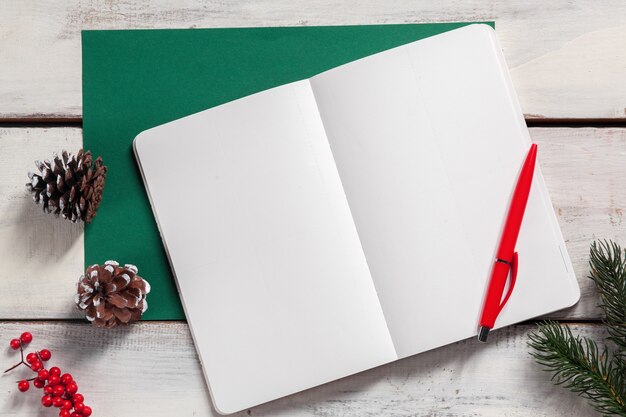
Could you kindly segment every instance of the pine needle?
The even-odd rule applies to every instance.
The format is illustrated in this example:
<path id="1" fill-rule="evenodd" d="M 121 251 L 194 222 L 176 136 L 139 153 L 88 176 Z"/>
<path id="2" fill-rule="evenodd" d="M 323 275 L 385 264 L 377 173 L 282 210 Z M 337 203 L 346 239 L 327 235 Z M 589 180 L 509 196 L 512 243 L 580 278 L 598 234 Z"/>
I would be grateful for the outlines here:
<path id="1" fill-rule="evenodd" d="M 529 346 L 535 350 L 531 354 L 540 365 L 544 366 L 545 370 L 552 373 L 552 381 L 558 385 L 562 385 L 572 391 L 588 399 L 594 408 L 605 415 L 626 416 L 626 395 L 623 372 L 625 368 L 620 367 L 610 359 L 607 348 L 599 349 L 595 341 L 585 337 L 574 336 L 569 328 L 554 322 L 547 322 L 540 325 L 536 332 L 529 334 L 530 341 Z"/>
<path id="2" fill-rule="evenodd" d="M 609 339 L 617 345 L 617 354 L 622 355 L 626 354 L 626 260 L 620 247 L 614 242 L 602 241 L 604 242 L 594 242 L 591 247 L 590 256 L 590 267 L 591 273 L 590 277 L 595 283 L 601 299 L 600 307 L 604 310 L 605 317 L 604 321 L 610 335 Z"/>
<path id="3" fill-rule="evenodd" d="M 594 408 L 605 416 L 619 416 L 626 417 L 626 258 L 618 245 L 609 241 L 593 242 L 590 252 L 591 278 L 596 285 L 601 299 L 600 306 L 605 314 L 604 322 L 609 335 L 604 347 L 600 348 L 596 342 L 586 337 L 574 336 L 569 327 L 551 321 L 540 324 L 537 330 L 529 334 L 529 345 L 533 350 L 531 354 L 539 364 L 552 374 L 552 380 L 555 384 L 563 386 L 587 399 Z M 612 342 L 615 351 L 610 352 L 609 346 Z"/>

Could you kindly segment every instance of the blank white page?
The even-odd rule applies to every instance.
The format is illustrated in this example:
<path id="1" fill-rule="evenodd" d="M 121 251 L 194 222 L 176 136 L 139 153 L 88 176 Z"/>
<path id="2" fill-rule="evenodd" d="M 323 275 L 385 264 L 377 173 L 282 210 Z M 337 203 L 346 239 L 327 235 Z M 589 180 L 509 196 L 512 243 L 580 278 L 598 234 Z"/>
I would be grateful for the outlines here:
<path id="1" fill-rule="evenodd" d="M 250 96 L 143 132 L 135 139 L 135 149 L 177 282 L 185 310 L 216 409 L 223 413 L 231 413 L 391 361 L 397 358 L 364 256 L 309 83 L 304 80 Z"/>
<path id="2" fill-rule="evenodd" d="M 531 142 L 493 30 L 485 25 L 473 25 L 393 49 L 334 69 L 312 78 L 311 83 L 339 172 L 398 355 L 404 357 L 475 335 L 487 283 L 509 201 L 520 167 Z M 542 177 L 537 169 L 517 248 L 519 253 L 519 272 L 515 291 L 497 322 L 497 328 L 572 305 L 579 299 L 579 290 Z"/>

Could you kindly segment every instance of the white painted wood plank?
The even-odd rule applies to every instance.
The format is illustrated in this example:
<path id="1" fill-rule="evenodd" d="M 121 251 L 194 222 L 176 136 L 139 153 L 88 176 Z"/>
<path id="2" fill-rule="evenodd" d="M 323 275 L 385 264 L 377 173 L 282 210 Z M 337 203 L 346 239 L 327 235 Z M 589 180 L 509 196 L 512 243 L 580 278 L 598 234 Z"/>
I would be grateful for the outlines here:
<path id="1" fill-rule="evenodd" d="M 35 204 L 25 187 L 28 171 L 37 172 L 34 161 L 48 159 L 55 153 L 65 149 L 75 152 L 81 147 L 82 138 L 80 129 L 72 128 L 0 128 L 0 266 L 0 318 L 57 318 L 80 317 L 73 303 L 73 295 L 84 264 L 83 237 L 83 226 L 43 213 L 41 206 Z"/>
<path id="2" fill-rule="evenodd" d="M 521 2 L 482 0 L 463 1 L 453 0 L 397 0 L 389 3 L 371 0 L 337 2 L 332 0 L 309 1 L 305 0 L 220 1 L 188 0 L 174 2 L 169 0 L 100 2 L 3 0 L 0 8 L 0 118 L 81 117 L 81 75 L 80 30 L 85 29 L 174 28 L 316 25 L 373 24 L 494 20 L 524 111 L 528 117 L 549 118 L 626 118 L 626 84 L 622 81 L 626 68 L 626 2 L 619 0 L 596 1 L 592 0 L 546 2 L 542 0 Z"/>
<path id="3" fill-rule="evenodd" d="M 67 318 L 78 317 L 72 303 L 75 282 L 83 271 L 82 227 L 49 215 L 44 215 L 32 201 L 24 187 L 27 171 L 34 167 L 32 160 L 39 158 L 45 158 L 65 148 L 77 150 L 81 142 L 81 130 L 77 128 L 0 128 L 0 263 L 3 267 L 0 274 L 0 318 Z M 594 239 L 611 238 L 626 245 L 626 229 L 623 224 L 623 211 L 626 207 L 626 137 L 626 129 L 614 128 L 599 129 L 589 128 L 532 128 L 531 135 L 540 146 L 539 159 L 563 233 L 582 291 L 581 301 L 574 308 L 553 314 L 554 318 L 591 319 L 600 318 L 600 312 L 596 307 L 598 301 L 591 281 L 587 278 L 589 245 Z"/>
<path id="4" fill-rule="evenodd" d="M 597 307 L 598 300 L 594 285 L 588 277 L 589 271 L 588 262 L 590 245 L 594 239 L 612 239 L 626 247 L 626 231 L 624 213 L 626 203 L 626 129 L 614 128 L 597 129 L 593 128 L 530 128 L 532 138 L 539 146 L 538 157 L 547 185 L 581 289 L 581 300 L 573 308 L 551 315 L 555 318 L 596 318 L 601 316 L 600 311 Z"/>
<path id="5" fill-rule="evenodd" d="M 532 326 L 516 326 L 492 333 L 489 343 L 483 344 L 471 339 L 380 367 L 239 413 L 243 416 L 427 416 L 552 416 L 561 415 L 573 417 L 593 415 L 591 408 L 580 398 L 560 387 L 552 386 L 547 374 L 529 357 L 526 336 Z M 53 354 L 50 364 L 72 373 L 94 414 L 100 417 L 133 415 L 146 416 L 215 416 L 187 326 L 181 323 L 144 323 L 118 330 L 98 330 L 87 324 L 65 323 L 14 323 L 0 322 L 3 345 L 26 329 L 34 334 L 33 349 L 49 348 Z M 25 370 L 0 377 L 0 415 L 17 415 L 24 416 L 57 415 L 53 410 L 42 410 L 39 392 L 17 392 L 15 380 L 32 372 Z M 601 338 L 604 333 L 597 325 L 574 325 L 574 332 Z M 5 348 L 0 350 L 0 362 L 8 368 L 18 355 Z"/>

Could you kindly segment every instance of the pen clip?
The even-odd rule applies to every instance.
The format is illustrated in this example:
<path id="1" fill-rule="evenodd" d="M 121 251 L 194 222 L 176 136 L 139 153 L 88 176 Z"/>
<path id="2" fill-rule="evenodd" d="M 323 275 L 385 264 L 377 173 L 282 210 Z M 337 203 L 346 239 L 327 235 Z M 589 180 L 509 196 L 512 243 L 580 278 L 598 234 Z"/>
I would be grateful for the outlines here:
<path id="1" fill-rule="evenodd" d="M 509 287 L 505 296 L 498 308 L 498 315 L 504 307 L 508 301 L 511 295 L 516 282 L 517 273 L 518 269 L 518 253 L 514 252 L 510 267 L 510 282 Z"/>

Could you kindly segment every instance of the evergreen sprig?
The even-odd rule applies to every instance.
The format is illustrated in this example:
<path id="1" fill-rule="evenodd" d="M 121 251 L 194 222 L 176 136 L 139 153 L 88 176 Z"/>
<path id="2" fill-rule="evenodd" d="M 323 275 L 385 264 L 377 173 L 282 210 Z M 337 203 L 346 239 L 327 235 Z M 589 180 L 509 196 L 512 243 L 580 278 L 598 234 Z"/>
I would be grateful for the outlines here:
<path id="1" fill-rule="evenodd" d="M 626 353 L 626 259 L 622 250 L 615 242 L 594 242 L 591 247 L 590 254 L 590 265 L 591 273 L 590 277 L 594 282 L 600 295 L 601 302 L 600 306 L 604 311 L 605 315 L 604 319 L 609 335 L 609 339 L 617 346 L 616 353 L 623 357 Z"/>
<path id="2" fill-rule="evenodd" d="M 550 321 L 540 324 L 537 330 L 529 334 L 529 346 L 534 350 L 530 353 L 545 370 L 552 373 L 552 379 L 555 384 L 562 385 L 587 399 L 594 408 L 605 416 L 626 416 L 626 257 L 620 247 L 615 242 L 604 241 L 592 243 L 590 251 L 590 277 L 597 287 L 605 317 L 603 321 L 607 328 L 608 336 L 601 349 L 596 342 L 586 337 L 574 336 L 569 327 Z M 609 351 L 609 346 L 614 347 L 613 352 Z"/>

